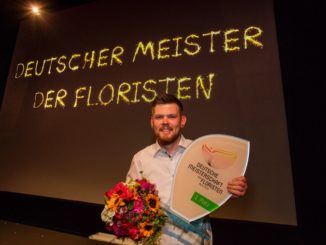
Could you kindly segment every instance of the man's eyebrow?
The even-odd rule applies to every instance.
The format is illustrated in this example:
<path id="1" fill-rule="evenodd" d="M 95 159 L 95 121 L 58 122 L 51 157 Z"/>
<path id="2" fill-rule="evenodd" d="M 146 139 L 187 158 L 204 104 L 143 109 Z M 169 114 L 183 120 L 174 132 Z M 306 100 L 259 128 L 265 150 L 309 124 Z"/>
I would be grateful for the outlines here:
<path id="1" fill-rule="evenodd" d="M 154 114 L 151 116 L 156 117 L 165 117 L 163 116 L 170 117 L 175 117 L 178 115 L 175 113 L 171 113 L 167 114 Z"/>

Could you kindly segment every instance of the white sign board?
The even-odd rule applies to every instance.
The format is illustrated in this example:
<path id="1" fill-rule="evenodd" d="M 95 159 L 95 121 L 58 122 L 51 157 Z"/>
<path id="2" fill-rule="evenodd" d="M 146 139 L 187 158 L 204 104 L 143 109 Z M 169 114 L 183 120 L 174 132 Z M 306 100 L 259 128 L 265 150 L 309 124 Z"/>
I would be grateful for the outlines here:
<path id="1" fill-rule="evenodd" d="M 172 189 L 172 195 L 170 207 L 173 212 L 180 217 L 190 222 L 202 217 L 217 209 L 227 201 L 232 196 L 227 190 L 227 183 L 234 178 L 239 176 L 244 175 L 247 166 L 249 155 L 249 141 L 244 140 L 236 137 L 225 135 L 215 134 L 201 137 L 191 143 L 191 144 L 185 151 L 179 161 L 174 178 Z"/>

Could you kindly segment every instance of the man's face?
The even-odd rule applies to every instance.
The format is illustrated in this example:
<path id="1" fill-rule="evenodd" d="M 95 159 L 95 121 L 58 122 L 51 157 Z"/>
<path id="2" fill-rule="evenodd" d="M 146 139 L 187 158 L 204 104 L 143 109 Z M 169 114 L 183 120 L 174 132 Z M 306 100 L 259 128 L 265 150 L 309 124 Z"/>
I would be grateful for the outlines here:
<path id="1" fill-rule="evenodd" d="M 179 138 L 181 134 L 181 128 L 185 127 L 186 121 L 186 117 L 180 113 L 178 105 L 173 103 L 174 104 L 160 104 L 155 106 L 152 111 L 151 124 L 156 138 L 161 145 L 167 145 L 175 143 Z"/>

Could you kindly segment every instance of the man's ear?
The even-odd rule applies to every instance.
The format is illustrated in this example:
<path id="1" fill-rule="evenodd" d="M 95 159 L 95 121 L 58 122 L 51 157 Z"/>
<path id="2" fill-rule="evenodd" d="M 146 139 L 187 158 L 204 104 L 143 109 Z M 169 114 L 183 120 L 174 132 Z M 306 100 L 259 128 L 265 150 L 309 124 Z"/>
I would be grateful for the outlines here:
<path id="1" fill-rule="evenodd" d="M 188 118 L 184 115 L 182 115 L 181 118 L 181 128 L 182 128 L 186 125 L 187 119 Z"/>
<path id="2" fill-rule="evenodd" d="M 153 118 L 151 116 L 150 121 L 151 128 L 153 128 Z"/>

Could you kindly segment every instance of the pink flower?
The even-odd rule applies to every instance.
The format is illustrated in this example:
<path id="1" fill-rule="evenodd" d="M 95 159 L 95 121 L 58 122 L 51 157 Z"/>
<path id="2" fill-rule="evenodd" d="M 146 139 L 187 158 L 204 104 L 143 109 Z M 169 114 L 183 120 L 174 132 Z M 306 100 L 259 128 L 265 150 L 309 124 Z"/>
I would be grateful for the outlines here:
<path id="1" fill-rule="evenodd" d="M 145 191 L 152 192 L 156 191 L 155 190 L 155 185 L 154 185 L 150 183 L 145 179 L 140 179 L 142 180 L 138 180 L 138 182 L 141 186 L 141 189 Z"/>
<path id="2" fill-rule="evenodd" d="M 133 212 L 134 210 L 134 212 L 139 214 L 142 213 L 143 213 L 144 209 L 144 202 L 141 198 L 137 198 L 134 202 Z"/>

